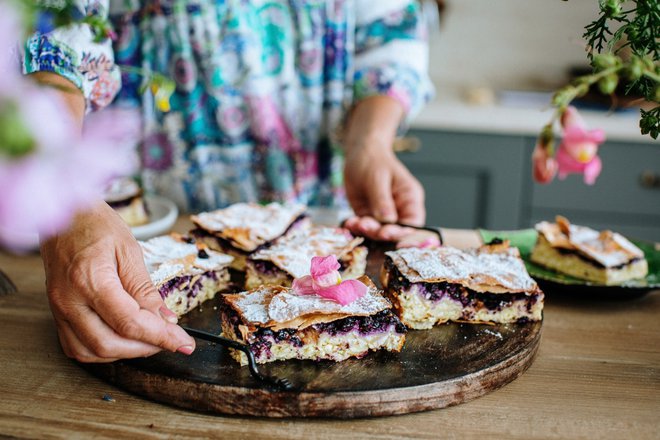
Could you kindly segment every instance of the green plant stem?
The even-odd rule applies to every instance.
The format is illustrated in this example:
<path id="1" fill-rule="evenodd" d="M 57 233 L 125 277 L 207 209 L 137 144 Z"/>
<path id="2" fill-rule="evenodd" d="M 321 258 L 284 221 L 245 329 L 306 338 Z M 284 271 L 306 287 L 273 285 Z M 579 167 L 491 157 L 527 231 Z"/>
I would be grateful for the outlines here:
<path id="1" fill-rule="evenodd" d="M 651 71 L 646 71 L 642 73 L 644 74 L 643 75 L 652 80 L 656 82 L 660 83 L 660 75 L 657 74 Z"/>

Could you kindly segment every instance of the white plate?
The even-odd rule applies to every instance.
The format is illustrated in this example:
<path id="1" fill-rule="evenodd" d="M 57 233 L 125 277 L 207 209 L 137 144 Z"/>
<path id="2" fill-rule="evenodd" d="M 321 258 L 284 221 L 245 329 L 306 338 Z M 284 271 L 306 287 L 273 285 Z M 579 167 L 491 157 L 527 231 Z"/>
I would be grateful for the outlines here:
<path id="1" fill-rule="evenodd" d="M 136 239 L 141 240 L 145 240 L 169 232 L 177 220 L 178 214 L 178 210 L 175 204 L 168 199 L 158 196 L 152 195 L 148 195 L 144 197 L 150 218 L 150 223 L 130 228 Z"/>

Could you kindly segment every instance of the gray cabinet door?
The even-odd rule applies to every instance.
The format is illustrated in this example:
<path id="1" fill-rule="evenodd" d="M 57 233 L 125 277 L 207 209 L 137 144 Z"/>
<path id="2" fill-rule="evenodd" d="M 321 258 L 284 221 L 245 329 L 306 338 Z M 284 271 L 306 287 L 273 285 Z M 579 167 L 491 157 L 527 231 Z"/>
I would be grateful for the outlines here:
<path id="1" fill-rule="evenodd" d="M 409 135 L 420 139 L 421 149 L 413 153 L 400 153 L 399 157 L 422 183 L 426 191 L 427 224 L 457 228 L 516 229 L 523 219 L 522 210 L 522 189 L 524 185 L 523 172 L 529 172 L 529 158 L 526 154 L 523 136 L 510 136 L 422 130 L 412 130 Z"/>
<path id="2" fill-rule="evenodd" d="M 591 186 L 584 184 L 581 175 L 570 175 L 563 181 L 557 179 L 548 185 L 539 185 L 529 180 L 528 184 L 531 188 L 530 207 L 530 224 L 543 220 L 552 220 L 557 213 L 563 215 L 576 224 L 581 224 L 598 229 L 610 229 L 635 238 L 660 241 L 660 143 L 635 143 L 607 142 L 598 150 L 603 164 L 603 169 L 595 184 Z M 530 156 L 535 140 L 527 138 L 527 151 Z"/>

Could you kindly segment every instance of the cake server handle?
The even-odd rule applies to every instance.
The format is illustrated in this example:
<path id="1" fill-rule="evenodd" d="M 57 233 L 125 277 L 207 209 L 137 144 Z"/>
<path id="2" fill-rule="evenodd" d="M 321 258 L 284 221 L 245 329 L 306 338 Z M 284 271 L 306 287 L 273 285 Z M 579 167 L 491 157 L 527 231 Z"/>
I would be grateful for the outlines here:
<path id="1" fill-rule="evenodd" d="M 382 224 L 390 224 L 399 226 L 418 230 L 431 232 L 437 235 L 439 240 L 439 244 L 442 245 L 444 244 L 443 236 L 441 230 L 442 229 L 438 227 L 426 226 L 417 226 L 405 223 L 397 222 L 385 222 Z"/>
<path id="2" fill-rule="evenodd" d="M 441 230 L 442 229 L 438 227 L 426 226 L 418 226 L 405 223 L 397 222 L 381 222 L 382 225 L 394 225 L 413 229 L 418 230 L 431 232 L 437 235 L 439 240 L 440 245 L 444 244 L 443 236 Z M 345 224 L 348 219 L 341 222 L 340 227 L 344 228 Z"/>
<path id="3" fill-rule="evenodd" d="M 230 339 L 200 330 L 181 325 L 181 328 L 193 337 L 216 343 L 229 348 L 239 350 L 246 354 L 251 375 L 260 381 L 270 384 L 283 391 L 291 390 L 293 387 L 290 381 L 285 378 L 279 378 L 263 374 L 259 372 L 256 361 L 253 354 L 247 345 Z"/>

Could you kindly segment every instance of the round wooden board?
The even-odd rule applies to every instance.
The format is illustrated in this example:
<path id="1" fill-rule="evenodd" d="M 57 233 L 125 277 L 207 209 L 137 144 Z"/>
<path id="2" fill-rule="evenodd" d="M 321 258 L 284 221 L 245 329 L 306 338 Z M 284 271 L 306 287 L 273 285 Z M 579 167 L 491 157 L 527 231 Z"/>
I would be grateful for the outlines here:
<path id="1" fill-rule="evenodd" d="M 338 363 L 327 361 L 316 362 L 295 360 L 262 365 L 259 369 L 265 373 L 289 379 L 294 385 L 294 391 L 274 391 L 252 378 L 247 367 L 240 367 L 225 348 L 205 341 L 199 341 L 195 352 L 190 356 L 173 353 L 161 353 L 146 359 L 125 360 L 107 364 L 88 364 L 83 366 L 96 375 L 121 388 L 153 400 L 184 408 L 214 413 L 274 417 L 327 417 L 348 418 L 393 415 L 441 408 L 471 400 L 505 385 L 520 375 L 531 365 L 540 343 L 542 322 L 503 325 L 477 325 L 453 323 L 437 326 L 430 330 L 409 332 L 403 350 L 399 353 L 380 352 L 371 353 L 362 359 L 352 359 Z M 181 320 L 189 326 L 218 333 L 220 326 L 215 299 L 204 304 L 202 309 L 193 311 Z M 371 249 L 368 272 L 374 280 L 382 258 L 382 249 Z"/>

